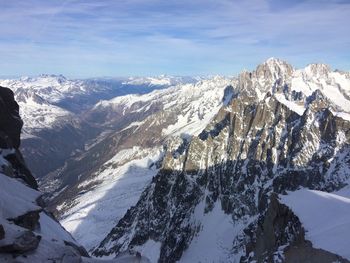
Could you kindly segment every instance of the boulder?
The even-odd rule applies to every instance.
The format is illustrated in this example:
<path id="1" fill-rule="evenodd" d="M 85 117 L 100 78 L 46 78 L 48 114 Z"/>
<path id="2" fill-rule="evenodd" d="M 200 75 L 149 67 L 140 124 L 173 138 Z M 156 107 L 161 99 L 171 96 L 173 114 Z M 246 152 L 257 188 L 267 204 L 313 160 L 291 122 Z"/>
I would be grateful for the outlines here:
<path id="1" fill-rule="evenodd" d="M 16 237 L 12 243 L 3 245 L 4 246 L 0 246 L 0 253 L 24 253 L 26 252 L 35 250 L 38 246 L 41 239 L 41 236 L 37 235 L 30 231 L 26 231 L 22 233 L 17 237 Z"/>

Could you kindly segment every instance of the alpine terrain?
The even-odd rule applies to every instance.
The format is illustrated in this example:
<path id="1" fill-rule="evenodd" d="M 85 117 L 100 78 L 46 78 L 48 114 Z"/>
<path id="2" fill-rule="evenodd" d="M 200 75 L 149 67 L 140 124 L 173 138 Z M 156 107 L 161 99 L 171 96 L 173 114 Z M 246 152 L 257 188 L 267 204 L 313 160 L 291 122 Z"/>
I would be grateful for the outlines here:
<path id="1" fill-rule="evenodd" d="M 8 89 L 2 88 L 1 95 L 12 99 L 0 99 L 1 119 L 1 185 L 6 185 L 1 193 L 0 236 L 0 261 L 20 254 L 22 262 L 44 258 L 52 249 L 61 260 L 66 252 L 77 262 L 93 262 L 97 260 L 109 260 L 113 262 L 189 262 L 350 262 L 350 138 L 350 73 L 332 69 L 326 64 L 311 64 L 299 70 L 286 62 L 275 58 L 270 58 L 250 72 L 245 70 L 237 76 L 227 77 L 218 76 L 202 78 L 164 76 L 141 78 L 69 80 L 62 76 L 50 75 L 28 78 L 0 80 L 0 84 L 11 89 L 19 105 L 19 109 Z M 30 244 L 36 246 L 20 251 L 14 250 L 24 234 L 31 238 Z M 22 124 L 19 113 L 24 121 L 21 148 L 19 136 Z M 12 248 L 3 255 L 1 249 L 5 243 Z M 16 209 L 8 209 L 10 202 L 16 202 Z M 55 216 L 65 229 L 60 226 Z"/>

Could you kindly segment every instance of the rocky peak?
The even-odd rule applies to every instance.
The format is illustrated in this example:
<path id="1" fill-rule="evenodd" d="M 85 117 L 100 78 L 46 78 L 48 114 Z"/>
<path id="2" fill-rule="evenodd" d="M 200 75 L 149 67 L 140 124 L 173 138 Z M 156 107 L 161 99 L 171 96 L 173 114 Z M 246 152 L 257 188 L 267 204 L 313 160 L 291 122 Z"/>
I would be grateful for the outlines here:
<path id="1" fill-rule="evenodd" d="M 331 70 L 330 66 L 322 63 L 312 63 L 314 64 L 310 64 L 305 68 L 305 72 L 309 75 L 317 78 L 324 77 L 328 77 L 328 75 L 331 71 Z"/>
<path id="2" fill-rule="evenodd" d="M 275 58 L 270 58 L 263 63 L 259 65 L 258 66 L 255 71 L 255 74 L 258 79 L 262 78 L 266 80 L 276 80 L 282 78 L 286 78 L 291 76 L 294 70 L 292 66 L 286 62 L 282 60 Z"/>
<path id="3" fill-rule="evenodd" d="M 294 72 L 294 68 L 291 65 L 284 61 L 276 58 L 269 58 L 268 60 L 261 64 L 252 72 L 244 71 L 240 74 L 239 74 L 237 79 L 238 81 L 237 88 L 240 93 L 245 96 L 255 97 L 260 100 L 264 99 L 269 92 L 272 93 L 276 92 L 277 89 L 285 89 L 285 84 L 289 83 L 291 79 Z"/>
<path id="4" fill-rule="evenodd" d="M 302 231 L 299 223 L 289 210 L 272 203 L 273 207 L 267 213 L 269 196 L 273 193 L 279 194 L 305 187 L 326 191 L 333 191 L 342 187 L 350 175 L 345 173 L 350 159 L 348 144 L 337 144 L 337 138 L 344 133 L 344 141 L 349 142 L 350 136 L 350 122 L 336 117 L 328 110 L 329 102 L 324 100 L 322 92 L 316 91 L 309 97 L 310 110 L 300 113 L 295 110 L 296 106 L 304 107 L 303 102 L 306 98 L 296 93 L 288 101 L 283 92 L 290 93 L 288 82 L 294 69 L 289 65 L 274 58 L 257 67 L 257 71 L 241 73 L 234 89 L 240 93 L 237 97 L 233 96 L 217 113 L 210 124 L 197 136 L 193 136 L 190 142 L 178 138 L 168 144 L 162 168 L 141 196 L 136 206 L 132 207 L 94 251 L 95 256 L 101 256 L 121 253 L 131 246 L 143 246 L 149 239 L 160 243 L 160 256 L 158 262 L 175 262 L 193 251 L 192 241 L 201 235 L 202 223 L 197 221 L 198 216 L 197 207 L 204 207 L 204 216 L 211 216 L 218 207 L 242 229 L 232 229 L 232 234 L 239 245 L 233 247 L 231 258 L 239 263 L 241 254 L 250 251 L 241 244 L 246 244 L 248 226 L 250 222 L 257 227 L 261 223 L 267 237 L 274 235 L 274 240 L 269 247 L 253 247 L 261 260 L 265 250 L 272 258 L 277 247 L 287 246 L 293 242 L 292 236 L 285 240 L 284 231 L 289 226 L 291 235 L 298 239 L 298 233 Z M 257 90 L 261 92 L 263 99 L 257 100 L 253 93 Z M 279 218 L 275 226 L 268 226 L 275 218 Z M 256 220 L 260 214 L 266 215 L 259 221 Z M 290 225 L 287 216 L 295 219 Z"/>

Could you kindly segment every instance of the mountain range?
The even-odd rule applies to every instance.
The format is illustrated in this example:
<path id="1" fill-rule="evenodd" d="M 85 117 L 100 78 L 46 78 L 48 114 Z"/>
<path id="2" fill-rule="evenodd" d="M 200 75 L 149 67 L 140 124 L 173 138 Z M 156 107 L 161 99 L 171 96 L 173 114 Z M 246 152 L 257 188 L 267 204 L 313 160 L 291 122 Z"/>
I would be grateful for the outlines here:
<path id="1" fill-rule="evenodd" d="M 137 251 L 151 262 L 349 262 L 350 256 L 347 247 L 350 234 L 350 73 L 332 69 L 326 64 L 311 64 L 300 70 L 284 61 L 272 57 L 251 71 L 244 71 L 237 76 L 198 78 L 166 76 L 143 78 L 69 80 L 62 76 L 49 75 L 11 80 L 0 80 L 0 85 L 12 89 L 20 108 L 19 112 L 24 122 L 21 150 L 29 168 L 39 181 L 39 189 L 45 193 L 42 198 L 46 206 L 72 235 L 76 244 L 82 245 L 93 257 L 107 257 L 124 256 L 131 251 Z"/>

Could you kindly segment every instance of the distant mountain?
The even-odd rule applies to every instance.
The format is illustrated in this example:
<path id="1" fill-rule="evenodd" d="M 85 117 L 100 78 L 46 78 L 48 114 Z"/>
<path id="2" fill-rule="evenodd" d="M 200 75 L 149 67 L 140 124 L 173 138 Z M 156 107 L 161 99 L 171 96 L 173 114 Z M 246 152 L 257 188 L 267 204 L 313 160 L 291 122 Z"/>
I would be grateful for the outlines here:
<path id="1" fill-rule="evenodd" d="M 91 139 L 95 138 L 99 133 L 104 132 L 97 126 L 89 123 L 84 120 L 84 113 L 100 100 L 113 98 L 117 96 L 136 93 L 141 94 L 147 93 L 153 90 L 165 88 L 174 83 L 181 83 L 181 81 L 191 82 L 196 81 L 192 78 L 171 77 L 169 76 L 137 79 L 133 78 L 107 78 L 80 80 L 70 80 L 61 75 L 50 75 L 44 74 L 37 77 L 23 77 L 19 79 L 14 79 L 0 80 L 0 85 L 8 87 L 15 93 L 15 97 L 20 106 L 20 115 L 24 121 L 22 150 L 25 157 L 29 162 L 29 167 L 37 177 L 41 177 L 63 165 L 65 160 L 76 151 L 83 149 L 86 142 Z M 151 83 L 151 79 L 156 79 L 159 83 Z M 43 160 L 47 164 L 45 167 L 41 166 Z M 137 81 L 137 83 L 131 83 Z"/>

